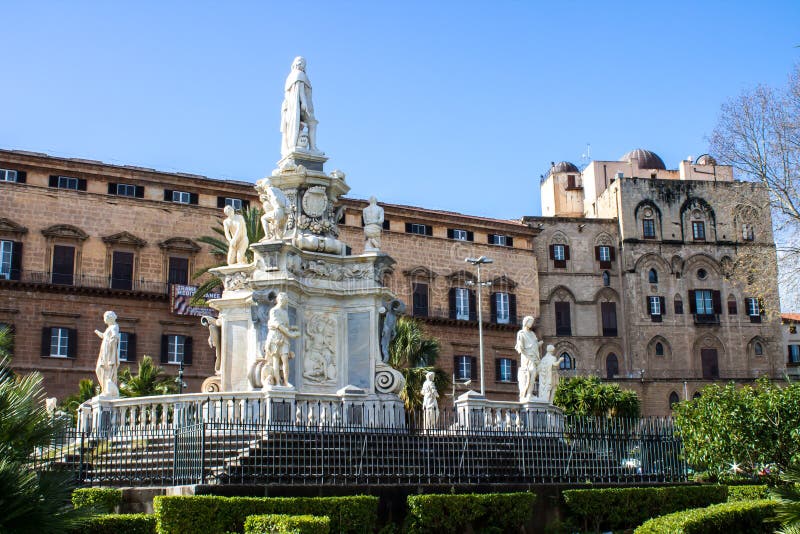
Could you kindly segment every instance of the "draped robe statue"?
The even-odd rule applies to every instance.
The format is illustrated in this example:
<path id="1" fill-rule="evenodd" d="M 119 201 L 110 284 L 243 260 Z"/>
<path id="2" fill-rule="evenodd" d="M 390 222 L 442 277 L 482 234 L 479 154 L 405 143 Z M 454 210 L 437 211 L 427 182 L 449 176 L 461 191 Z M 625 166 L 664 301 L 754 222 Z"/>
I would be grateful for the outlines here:
<path id="1" fill-rule="evenodd" d="M 292 63 L 292 69 L 286 80 L 284 101 L 282 105 L 281 120 L 281 128 L 282 138 L 281 153 L 284 157 L 298 149 L 307 150 L 313 153 L 319 152 L 316 146 L 316 126 L 318 121 L 315 119 L 312 98 L 312 89 L 310 81 L 305 71 L 306 63 L 303 57 L 298 56 Z M 304 126 L 307 130 L 308 145 L 307 149 L 301 141 Z"/>
<path id="2" fill-rule="evenodd" d="M 518 382 L 520 394 L 520 402 L 526 402 L 534 399 L 534 388 L 538 373 L 538 367 L 540 359 L 540 349 L 542 342 L 539 341 L 533 330 L 534 318 L 531 316 L 526 316 L 523 320 L 522 327 L 517 334 L 515 349 L 520 355 L 521 360 L 519 365 L 518 376 Z"/>
<path id="3" fill-rule="evenodd" d="M 107 327 L 103 333 L 95 329 L 96 335 L 102 339 L 100 350 L 96 366 L 96 373 L 100 387 L 100 396 L 114 398 L 119 397 L 119 392 L 117 384 L 117 377 L 119 365 L 119 350 L 120 334 L 119 327 L 116 322 L 117 318 L 116 314 L 112 311 L 106 311 L 103 316 L 104 321 Z"/>

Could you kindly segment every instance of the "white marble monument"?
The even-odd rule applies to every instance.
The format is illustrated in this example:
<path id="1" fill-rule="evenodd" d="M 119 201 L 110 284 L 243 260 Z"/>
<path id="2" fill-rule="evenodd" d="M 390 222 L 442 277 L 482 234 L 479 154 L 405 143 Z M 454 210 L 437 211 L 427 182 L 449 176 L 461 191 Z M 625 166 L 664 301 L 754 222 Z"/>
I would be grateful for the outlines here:
<path id="1" fill-rule="evenodd" d="M 427 430 L 435 429 L 437 427 L 439 415 L 438 401 L 439 395 L 434 381 L 435 377 L 435 372 L 427 372 L 426 379 L 422 387 L 423 403 L 422 407 L 423 411 L 423 428 Z"/>
<path id="2" fill-rule="evenodd" d="M 249 243 L 245 221 L 242 215 L 235 213 L 233 206 L 225 206 L 223 210 L 226 217 L 223 222 L 223 229 L 228 245 L 227 264 L 230 265 L 242 264 L 246 263 L 246 253 Z"/>
<path id="3" fill-rule="evenodd" d="M 117 383 L 118 370 L 119 366 L 119 352 L 120 332 L 119 327 L 116 322 L 117 318 L 116 314 L 112 311 L 106 311 L 103 315 L 103 319 L 106 326 L 104 331 L 95 330 L 95 334 L 102 339 L 96 367 L 96 374 L 100 387 L 99 397 L 104 398 L 115 398 L 119 397 L 119 391 Z"/>
<path id="4" fill-rule="evenodd" d="M 540 361 L 538 365 L 539 383 L 539 388 L 537 398 L 552 405 L 555 391 L 555 387 L 558 383 L 558 371 L 560 364 L 564 361 L 563 357 L 557 359 L 554 353 L 555 349 L 554 345 L 547 345 L 545 355 Z"/>
<path id="5" fill-rule="evenodd" d="M 369 205 L 363 210 L 362 215 L 364 226 L 365 244 L 364 248 L 365 252 L 376 252 L 380 250 L 381 246 L 381 237 L 383 229 L 384 217 L 384 210 L 377 203 L 376 197 L 372 196 L 369 200 Z"/>
<path id="6" fill-rule="evenodd" d="M 515 349 L 520 354 L 520 361 L 518 371 L 518 385 L 520 393 L 520 402 L 527 402 L 535 398 L 535 386 L 538 373 L 538 366 L 540 358 L 540 350 L 542 343 L 537 337 L 533 330 L 534 320 L 533 316 L 526 316 L 522 322 L 522 328 L 517 333 Z"/>

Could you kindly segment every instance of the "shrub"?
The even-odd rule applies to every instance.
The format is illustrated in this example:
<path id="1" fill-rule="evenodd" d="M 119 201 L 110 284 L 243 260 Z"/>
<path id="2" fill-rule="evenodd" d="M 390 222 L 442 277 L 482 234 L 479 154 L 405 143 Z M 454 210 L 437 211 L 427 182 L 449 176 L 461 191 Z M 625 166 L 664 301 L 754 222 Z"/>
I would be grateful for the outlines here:
<path id="1" fill-rule="evenodd" d="M 502 494 L 421 495 L 409 496 L 407 500 L 409 509 L 408 516 L 408 532 L 413 533 L 435 532 L 439 534 L 452 533 L 460 533 L 468 531 L 481 532 L 517 532 L 531 519 L 533 512 L 532 506 L 536 496 L 532 493 L 508 493 Z"/>
<path id="2" fill-rule="evenodd" d="M 154 501 L 154 509 L 157 520 L 157 533 L 162 534 L 223 534 L 230 531 L 242 532 L 245 520 L 248 516 L 263 514 L 279 514 L 328 516 L 330 520 L 330 531 L 338 533 L 356 533 L 373 532 L 377 523 L 378 498 L 373 496 L 264 498 L 203 496 L 155 496 Z"/>
<path id="3" fill-rule="evenodd" d="M 705 508 L 698 508 L 669 514 L 649 520 L 634 530 L 635 534 L 747 534 L 772 533 L 777 524 L 775 518 L 775 509 L 777 502 L 770 500 L 730 502 L 713 505 Z"/>
<path id="4" fill-rule="evenodd" d="M 728 502 L 749 501 L 768 499 L 768 487 L 765 485 L 728 485 Z"/>
<path id="5" fill-rule="evenodd" d="M 156 516 L 148 514 L 108 514 L 97 516 L 91 520 L 89 524 L 76 531 L 76 533 L 85 534 L 156 534 Z"/>
<path id="6" fill-rule="evenodd" d="M 272 514 L 268 515 L 256 515 L 247 517 L 244 526 L 244 534 L 329 534 L 330 520 L 327 516 L 297 515 L 299 516 L 277 514 Z"/>
<path id="7" fill-rule="evenodd" d="M 678 511 L 705 506 L 726 501 L 728 488 L 724 486 L 678 486 L 564 490 L 563 495 L 570 512 L 580 520 L 586 530 L 592 525 L 597 532 L 602 528 L 609 530 L 621 530 L 635 527 L 650 518 Z"/>
<path id="8" fill-rule="evenodd" d="M 122 492 L 120 489 L 108 488 L 81 488 L 73 491 L 72 496 L 72 503 L 75 508 L 93 507 L 99 513 L 104 513 L 108 514 L 113 513 L 122 500 Z"/>

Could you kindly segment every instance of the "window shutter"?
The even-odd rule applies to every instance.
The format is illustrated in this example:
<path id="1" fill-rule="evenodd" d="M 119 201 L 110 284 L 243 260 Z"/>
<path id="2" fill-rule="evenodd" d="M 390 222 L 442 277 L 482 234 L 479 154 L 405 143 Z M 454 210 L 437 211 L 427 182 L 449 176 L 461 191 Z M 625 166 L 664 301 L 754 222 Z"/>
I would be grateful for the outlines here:
<path id="1" fill-rule="evenodd" d="M 509 247 L 513 247 L 513 237 L 511 236 L 506 236 L 506 246 Z"/>
<path id="2" fill-rule="evenodd" d="M 497 382 L 501 381 L 501 359 L 496 357 L 495 362 L 495 381 L 498 381 Z"/>
<path id="3" fill-rule="evenodd" d="M 568 261 L 569 259 L 570 261 L 570 248 L 568 245 L 564 245 L 564 259 Z"/>
<path id="4" fill-rule="evenodd" d="M 128 348 L 127 361 L 129 362 L 136 361 L 136 333 L 128 333 Z"/>
<path id="5" fill-rule="evenodd" d="M 383 224 L 382 226 L 384 230 L 389 231 L 390 229 L 390 222 L 388 219 L 384 219 Z"/>
<path id="6" fill-rule="evenodd" d="M 22 260 L 23 242 L 12 242 L 12 248 L 10 272 L 10 280 L 21 280 L 22 264 Z"/>
<path id="7" fill-rule="evenodd" d="M 118 184 L 109 182 L 107 185 L 108 185 L 108 189 L 107 191 L 109 195 L 116 195 L 117 191 L 117 185 Z"/>
<path id="8" fill-rule="evenodd" d="M 478 369 L 477 358 L 473 356 L 470 357 L 471 363 L 470 367 L 471 373 L 471 379 L 474 379 L 473 380 L 478 378 Z"/>
<path id="9" fill-rule="evenodd" d="M 49 187 L 54 187 L 54 188 L 58 187 L 58 176 L 56 175 L 50 175 L 49 178 Z"/>
<path id="10" fill-rule="evenodd" d="M 497 322 L 497 297 L 498 293 L 490 293 L 490 322 L 495 323 Z"/>
<path id="11" fill-rule="evenodd" d="M 218 196 L 217 199 L 217 208 L 224 208 L 225 206 L 225 197 L 221 196 Z"/>
<path id="12" fill-rule="evenodd" d="M 199 202 L 199 195 L 196 193 L 190 193 L 190 204 L 197 205 Z"/>
<path id="13" fill-rule="evenodd" d="M 517 309 L 516 294 L 509 294 L 509 311 L 510 319 L 509 317 L 510 324 L 517 324 Z"/>
<path id="14" fill-rule="evenodd" d="M 474 240 L 474 232 L 471 231 L 467 231 L 467 241 L 473 242 Z"/>
<path id="15" fill-rule="evenodd" d="M 487 241 L 489 244 L 493 244 L 494 242 L 494 240 L 495 234 L 488 234 L 487 237 Z"/>
<path id="16" fill-rule="evenodd" d="M 459 378 L 459 356 L 454 355 L 453 358 L 453 372 L 457 379 Z"/>
<path id="17" fill-rule="evenodd" d="M 87 181 L 88 180 L 79 178 L 78 181 L 78 190 L 82 191 L 86 191 L 87 189 Z"/>
<path id="18" fill-rule="evenodd" d="M 455 294 L 456 288 L 450 288 L 448 293 L 449 303 L 449 319 L 456 319 L 456 298 Z"/>
<path id="19" fill-rule="evenodd" d="M 17 183 L 26 183 L 26 175 L 27 175 L 26 171 L 17 171 Z"/>
<path id="20" fill-rule="evenodd" d="M 549 246 L 549 257 L 551 260 L 555 260 L 555 256 L 554 251 L 555 249 L 553 244 L 552 244 L 550 245 Z"/>
<path id="21" fill-rule="evenodd" d="M 162 333 L 161 340 L 161 344 L 160 363 L 164 364 L 168 363 L 168 336 L 163 334 Z"/>
<path id="22" fill-rule="evenodd" d="M 609 247 L 610 255 L 610 260 L 611 262 L 615 261 L 615 247 Z"/>
<path id="23" fill-rule="evenodd" d="M 447 230 L 447 236 L 449 239 L 453 239 L 454 237 L 454 233 L 453 229 L 449 228 Z"/>
<path id="24" fill-rule="evenodd" d="M 433 235 L 432 226 L 430 225 L 425 225 L 425 235 L 430 236 L 432 236 Z"/>
<path id="25" fill-rule="evenodd" d="M 184 365 L 191 365 L 193 358 L 193 345 L 191 337 L 187 336 L 184 342 L 184 357 L 183 361 Z"/>
<path id="26" fill-rule="evenodd" d="M 173 190 L 169 190 L 165 189 L 164 192 L 163 199 L 166 201 L 172 201 L 172 198 Z"/>
<path id="27" fill-rule="evenodd" d="M 665 297 L 661 296 L 659 296 L 660 303 L 660 307 L 662 316 L 666 314 Z"/>
<path id="28" fill-rule="evenodd" d="M 469 320 L 473 321 L 477 320 L 477 311 L 475 291 L 473 290 L 468 290 L 469 300 L 468 298 L 469 306 Z"/>
<path id="29" fill-rule="evenodd" d="M 690 290 L 689 293 L 689 301 L 690 313 L 692 314 L 696 314 L 697 312 L 696 297 L 696 291 L 694 290 Z"/>
<path id="30" fill-rule="evenodd" d="M 242 200 L 242 209 L 245 210 L 249 209 L 250 205 L 250 204 L 249 200 Z M 343 211 L 342 216 L 344 219 L 344 213 Z"/>
<path id="31" fill-rule="evenodd" d="M 144 198 L 144 186 L 135 185 L 135 192 L 134 194 L 135 198 Z"/>
<path id="32" fill-rule="evenodd" d="M 77 357 L 78 333 L 76 329 L 68 329 L 68 340 L 67 355 L 69 358 L 73 358 Z"/>
<path id="33" fill-rule="evenodd" d="M 601 247 L 599 246 L 595 246 L 595 258 L 597 261 L 601 261 L 601 256 L 600 251 Z"/>
<path id="34" fill-rule="evenodd" d="M 513 382 L 517 380 L 517 362 L 515 359 L 511 359 L 511 381 Z"/>
<path id="35" fill-rule="evenodd" d="M 645 308 L 647 312 L 647 314 L 652 316 L 652 309 L 650 305 L 650 303 L 649 296 L 645 296 Z"/>
<path id="36" fill-rule="evenodd" d="M 712 291 L 712 300 L 714 312 L 716 314 L 722 314 L 721 299 L 721 295 L 720 291 Z"/>
<path id="37" fill-rule="evenodd" d="M 405 225 L 405 229 L 406 233 L 411 233 L 412 231 L 412 224 L 408 222 L 406 222 Z"/>
<path id="38" fill-rule="evenodd" d="M 51 333 L 51 327 L 43 327 L 41 335 L 41 356 L 46 357 L 50 355 Z"/>

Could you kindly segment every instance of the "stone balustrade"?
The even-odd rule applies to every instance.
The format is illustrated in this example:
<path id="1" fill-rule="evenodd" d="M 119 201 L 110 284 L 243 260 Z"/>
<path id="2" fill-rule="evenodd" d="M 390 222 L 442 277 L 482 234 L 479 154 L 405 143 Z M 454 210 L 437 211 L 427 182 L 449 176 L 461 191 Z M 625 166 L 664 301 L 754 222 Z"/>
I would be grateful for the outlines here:
<path id="1" fill-rule="evenodd" d="M 560 432 L 563 428 L 563 412 L 558 408 L 546 402 L 535 400 L 525 402 L 490 400 L 474 391 L 468 391 L 456 399 L 456 408 L 459 426 L 476 431 L 537 432 L 545 433 Z"/>

